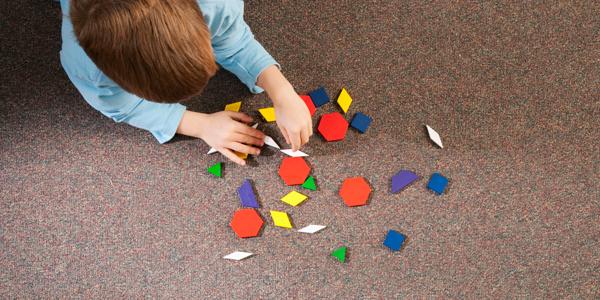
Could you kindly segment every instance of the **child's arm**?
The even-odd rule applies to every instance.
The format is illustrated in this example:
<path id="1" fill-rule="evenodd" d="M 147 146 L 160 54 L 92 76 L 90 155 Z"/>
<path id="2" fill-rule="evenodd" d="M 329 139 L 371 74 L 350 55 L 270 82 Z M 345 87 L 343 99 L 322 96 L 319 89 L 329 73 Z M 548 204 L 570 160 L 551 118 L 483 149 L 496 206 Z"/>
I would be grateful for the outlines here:
<path id="1" fill-rule="evenodd" d="M 254 93 L 259 93 L 266 90 L 275 107 L 278 126 L 286 140 L 296 150 L 307 142 L 312 132 L 312 122 L 308 109 L 289 83 L 278 69 L 277 63 L 272 57 L 254 37 L 249 27 L 243 19 L 243 1 L 215 1 L 201 6 L 207 24 L 213 34 L 212 43 L 217 62 L 223 67 L 236 75 Z"/>
<path id="2" fill-rule="evenodd" d="M 313 133 L 312 124 L 312 120 L 308 108 L 295 91 L 292 86 L 274 64 L 263 71 L 260 75 L 258 79 L 257 85 L 265 89 L 267 93 L 274 105 L 276 116 L 276 122 L 287 143 L 292 145 L 293 151 L 297 150 L 309 140 Z"/>

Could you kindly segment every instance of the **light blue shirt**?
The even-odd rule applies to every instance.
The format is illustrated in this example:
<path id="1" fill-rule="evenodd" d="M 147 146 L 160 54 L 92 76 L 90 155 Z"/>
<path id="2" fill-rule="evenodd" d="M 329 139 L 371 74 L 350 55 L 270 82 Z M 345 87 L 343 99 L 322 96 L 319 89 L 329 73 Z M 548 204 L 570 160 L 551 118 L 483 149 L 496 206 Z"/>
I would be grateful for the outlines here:
<path id="1" fill-rule="evenodd" d="M 62 48 L 60 55 L 62 66 L 70 79 L 88 103 L 103 114 L 117 122 L 124 122 L 136 127 L 150 131 L 161 144 L 170 140 L 175 134 L 186 107 L 181 104 L 168 104 L 152 102 L 141 98 L 124 90 L 109 78 L 96 66 L 79 45 L 73 31 L 72 23 L 69 18 L 69 0 L 60 0 L 63 14 L 62 31 Z M 243 19 L 244 2 L 240 0 L 197 0 L 211 34 L 212 45 L 217 63 L 237 76 L 254 93 L 259 93 L 263 91 L 256 83 L 259 74 L 268 67 L 277 63 L 254 37 L 250 29 Z"/>

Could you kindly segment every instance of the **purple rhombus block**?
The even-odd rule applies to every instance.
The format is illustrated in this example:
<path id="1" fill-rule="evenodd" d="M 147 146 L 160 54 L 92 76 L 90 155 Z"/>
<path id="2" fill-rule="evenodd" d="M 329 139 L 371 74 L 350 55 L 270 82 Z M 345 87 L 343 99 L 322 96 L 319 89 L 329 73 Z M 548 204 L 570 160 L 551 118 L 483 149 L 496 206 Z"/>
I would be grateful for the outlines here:
<path id="1" fill-rule="evenodd" d="M 241 206 L 246 207 L 259 208 L 259 206 L 252 186 L 249 180 L 245 180 L 238 190 L 238 192 L 241 202 Z"/>

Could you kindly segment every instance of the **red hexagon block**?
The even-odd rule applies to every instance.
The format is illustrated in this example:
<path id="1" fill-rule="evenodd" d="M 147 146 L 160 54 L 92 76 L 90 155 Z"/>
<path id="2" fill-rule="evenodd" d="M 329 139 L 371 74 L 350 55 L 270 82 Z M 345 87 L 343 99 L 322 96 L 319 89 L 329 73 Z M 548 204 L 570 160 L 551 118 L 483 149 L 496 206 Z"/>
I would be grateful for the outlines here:
<path id="1" fill-rule="evenodd" d="M 333 112 L 322 116 L 318 126 L 318 130 L 320 133 L 328 142 L 337 141 L 344 139 L 349 125 L 343 116 L 338 112 Z"/>
<path id="2" fill-rule="evenodd" d="M 345 179 L 339 191 L 340 196 L 342 197 L 346 205 L 350 207 L 357 206 L 361 206 L 366 204 L 368 200 L 370 194 L 372 190 L 365 178 L 361 177 L 354 177 Z"/>
<path id="3" fill-rule="evenodd" d="M 255 209 L 249 208 L 241 209 L 235 212 L 230 224 L 235 233 L 241 238 L 256 237 L 259 233 L 264 223 L 263 219 L 260 216 Z"/>
<path id="4" fill-rule="evenodd" d="M 303 184 L 305 180 L 308 176 L 310 172 L 310 168 L 306 162 L 302 157 L 285 157 L 282 162 L 279 169 L 279 174 L 284 181 L 288 186 L 295 185 Z"/>

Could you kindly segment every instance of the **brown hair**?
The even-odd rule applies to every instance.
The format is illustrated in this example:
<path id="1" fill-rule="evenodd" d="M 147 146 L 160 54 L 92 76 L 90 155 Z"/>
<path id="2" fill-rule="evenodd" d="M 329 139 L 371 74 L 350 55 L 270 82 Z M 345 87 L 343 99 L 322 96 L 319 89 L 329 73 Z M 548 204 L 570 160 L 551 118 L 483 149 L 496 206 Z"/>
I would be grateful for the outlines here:
<path id="1" fill-rule="evenodd" d="M 161 102 L 177 102 L 201 93 L 208 81 L 218 70 L 212 50 L 209 31 L 195 0 L 71 0 L 70 15 L 76 36 L 82 48 L 98 67 L 109 77 L 127 91 L 152 101 Z"/>

